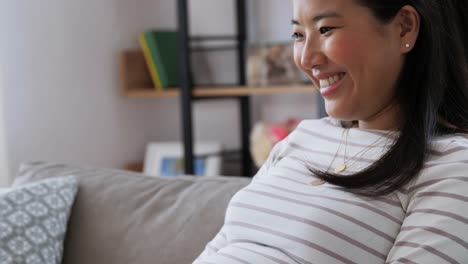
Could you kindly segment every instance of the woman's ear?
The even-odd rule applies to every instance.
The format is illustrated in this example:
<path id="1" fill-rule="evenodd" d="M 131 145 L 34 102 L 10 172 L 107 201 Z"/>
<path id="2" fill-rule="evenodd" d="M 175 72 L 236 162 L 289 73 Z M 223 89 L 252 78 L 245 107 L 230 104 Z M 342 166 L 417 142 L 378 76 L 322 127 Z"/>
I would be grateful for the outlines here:
<path id="1" fill-rule="evenodd" d="M 407 5 L 402 7 L 396 17 L 396 21 L 398 24 L 400 31 L 400 51 L 404 54 L 409 53 L 413 48 L 418 38 L 420 27 L 420 16 L 416 9 L 413 6 Z"/>

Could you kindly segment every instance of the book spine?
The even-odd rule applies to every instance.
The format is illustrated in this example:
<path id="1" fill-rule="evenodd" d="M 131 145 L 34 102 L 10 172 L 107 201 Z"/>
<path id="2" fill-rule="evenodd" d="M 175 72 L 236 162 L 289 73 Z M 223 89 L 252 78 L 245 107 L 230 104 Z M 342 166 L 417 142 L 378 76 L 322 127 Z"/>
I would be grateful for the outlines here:
<path id="1" fill-rule="evenodd" d="M 169 82 L 167 73 L 164 67 L 163 60 L 161 56 L 163 56 L 159 53 L 162 52 L 158 45 L 158 42 L 156 34 L 150 31 L 145 33 L 145 38 L 147 42 L 150 53 L 152 56 L 155 67 L 156 72 L 157 72 L 160 79 L 160 83 L 162 88 L 165 88 L 169 86 Z"/>
<path id="2" fill-rule="evenodd" d="M 149 48 L 147 40 L 144 33 L 140 33 L 138 37 L 140 46 L 143 52 L 144 57 L 152 80 L 156 90 L 162 90 L 162 86 L 161 83 L 160 78 L 157 71 L 156 70 L 155 64 Z"/>

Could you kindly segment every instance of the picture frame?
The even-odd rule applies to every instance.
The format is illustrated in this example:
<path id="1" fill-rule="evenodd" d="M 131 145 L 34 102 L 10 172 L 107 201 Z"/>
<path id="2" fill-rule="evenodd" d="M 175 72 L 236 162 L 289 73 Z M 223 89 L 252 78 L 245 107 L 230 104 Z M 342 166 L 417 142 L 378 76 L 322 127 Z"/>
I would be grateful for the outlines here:
<path id="1" fill-rule="evenodd" d="M 247 56 L 247 84 L 250 86 L 263 86 L 287 84 L 299 84 L 306 83 L 308 80 L 306 76 L 299 70 L 294 61 L 293 44 L 289 42 L 287 43 L 279 43 L 260 45 L 253 45 L 249 46 Z"/>
<path id="2" fill-rule="evenodd" d="M 180 142 L 151 142 L 147 144 L 144 162 L 144 174 L 154 177 L 171 177 L 185 175 L 183 155 L 183 144 Z M 222 150 L 222 144 L 219 142 L 198 142 L 194 144 L 194 176 L 216 176 L 221 174 L 221 157 L 219 154 Z"/>

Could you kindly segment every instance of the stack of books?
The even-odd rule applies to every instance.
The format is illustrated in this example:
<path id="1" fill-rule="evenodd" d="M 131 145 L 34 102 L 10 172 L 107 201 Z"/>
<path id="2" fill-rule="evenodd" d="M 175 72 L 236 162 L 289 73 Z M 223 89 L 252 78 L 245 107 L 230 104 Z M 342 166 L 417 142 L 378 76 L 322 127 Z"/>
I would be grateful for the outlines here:
<path id="1" fill-rule="evenodd" d="M 163 90 L 169 87 L 175 87 L 178 85 L 177 74 L 177 32 L 173 31 L 149 31 L 139 34 L 139 42 L 154 85 L 157 90 Z"/>

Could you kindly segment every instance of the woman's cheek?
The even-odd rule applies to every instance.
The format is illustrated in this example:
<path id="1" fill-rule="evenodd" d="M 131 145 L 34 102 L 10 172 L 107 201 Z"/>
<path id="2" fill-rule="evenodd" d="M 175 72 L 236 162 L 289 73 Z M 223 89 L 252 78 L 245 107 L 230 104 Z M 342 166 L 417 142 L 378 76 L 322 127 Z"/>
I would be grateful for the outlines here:
<path id="1" fill-rule="evenodd" d="M 365 50 L 364 46 L 363 48 L 364 43 L 342 36 L 336 36 L 335 38 L 331 39 L 325 43 L 324 48 L 327 52 L 327 57 L 334 63 L 342 67 L 346 67 L 354 63 L 359 57 L 362 59 L 361 53 L 363 49 Z M 349 68 L 345 70 L 350 70 Z"/>

